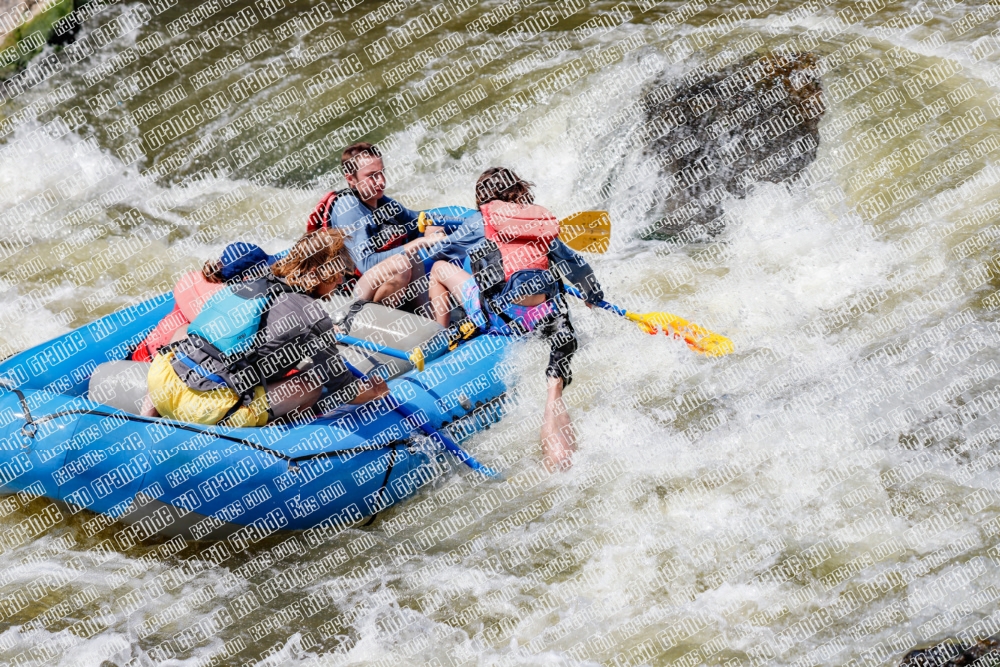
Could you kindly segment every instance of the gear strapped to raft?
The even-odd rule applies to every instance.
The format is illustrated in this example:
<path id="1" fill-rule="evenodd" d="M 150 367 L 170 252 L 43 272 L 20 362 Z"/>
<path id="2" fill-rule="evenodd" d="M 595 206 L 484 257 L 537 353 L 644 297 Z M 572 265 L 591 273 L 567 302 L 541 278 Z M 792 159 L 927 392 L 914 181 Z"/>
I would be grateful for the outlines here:
<path id="1" fill-rule="evenodd" d="M 223 419 L 228 418 L 240 406 L 252 400 L 255 382 L 246 387 L 235 386 L 232 376 L 249 367 L 261 331 L 266 329 L 268 312 L 276 297 L 282 293 L 294 293 L 298 291 L 282 282 L 264 278 L 225 286 L 210 298 L 188 329 L 188 339 L 162 348 L 161 353 L 174 352 L 174 369 L 189 388 L 205 391 L 212 388 L 227 387 L 237 393 L 241 399 Z M 191 347 L 197 348 L 208 359 L 214 360 L 224 371 L 225 376 L 204 366 L 190 355 Z M 211 382 L 217 387 L 207 387 L 198 378 Z"/>

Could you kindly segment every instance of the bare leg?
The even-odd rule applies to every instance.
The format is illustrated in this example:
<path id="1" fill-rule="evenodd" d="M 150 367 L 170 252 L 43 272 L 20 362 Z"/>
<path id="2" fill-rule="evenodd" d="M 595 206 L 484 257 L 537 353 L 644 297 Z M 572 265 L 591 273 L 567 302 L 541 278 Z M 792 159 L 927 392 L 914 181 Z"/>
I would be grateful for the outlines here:
<path id="1" fill-rule="evenodd" d="M 433 319 L 446 328 L 450 322 L 450 304 L 448 300 L 448 293 L 453 294 L 457 302 L 462 303 L 462 284 L 472 277 L 469 273 L 447 262 L 439 261 L 432 266 L 429 290 L 430 306 L 434 314 Z"/>
<path id="2" fill-rule="evenodd" d="M 411 271 L 410 262 L 406 254 L 402 253 L 385 259 L 367 272 L 358 280 L 354 290 L 354 297 L 377 302 L 382 302 L 398 291 L 405 288 L 409 284 Z"/>
<path id="3" fill-rule="evenodd" d="M 409 283 L 409 275 L 397 274 L 397 275 L 383 283 L 376 291 L 372 300 L 378 303 L 383 303 L 392 308 L 397 308 L 405 301 L 403 293 Z"/>
<path id="4" fill-rule="evenodd" d="M 562 397 L 563 382 L 562 378 L 550 378 L 548 380 L 548 393 L 545 408 L 541 433 L 543 461 L 548 469 L 553 472 L 570 469 L 572 463 L 572 453 L 576 451 L 576 436 Z"/>
<path id="5" fill-rule="evenodd" d="M 349 402 L 351 404 L 359 405 L 369 401 L 385 397 L 389 394 L 389 389 L 384 380 L 380 378 L 377 377 L 369 379 L 367 388 L 365 389 Z"/>
<path id="6" fill-rule="evenodd" d="M 316 386 L 316 382 L 310 381 L 308 372 L 278 381 L 267 388 L 268 402 L 275 417 L 279 417 L 308 408 L 315 404 L 321 396 L 321 387 Z M 355 404 L 360 404 L 383 397 L 389 394 L 389 388 L 381 378 L 372 378 L 362 392 L 348 403 Z"/>
<path id="7" fill-rule="evenodd" d="M 189 325 L 185 324 L 180 327 L 174 331 L 170 338 L 169 343 L 173 343 L 182 340 L 189 338 L 187 333 Z"/>
<path id="8" fill-rule="evenodd" d="M 300 373 L 289 378 L 280 380 L 267 387 L 267 397 L 270 408 L 275 417 L 280 417 L 292 412 L 309 407 L 316 403 L 321 395 L 321 387 L 309 377 L 309 373 Z"/>
<path id="9" fill-rule="evenodd" d="M 428 289 L 428 295 L 429 301 L 427 305 L 429 312 L 429 317 L 442 326 L 447 327 L 450 322 L 450 306 L 447 287 L 437 276 L 437 268 L 439 264 L 443 264 L 443 262 L 437 262 L 432 269 Z"/>

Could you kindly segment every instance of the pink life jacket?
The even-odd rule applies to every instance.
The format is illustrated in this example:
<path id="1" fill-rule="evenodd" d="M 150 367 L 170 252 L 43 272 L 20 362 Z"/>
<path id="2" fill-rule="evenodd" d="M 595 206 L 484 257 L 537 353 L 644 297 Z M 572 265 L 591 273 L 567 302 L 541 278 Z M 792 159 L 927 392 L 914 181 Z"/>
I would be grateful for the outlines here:
<path id="1" fill-rule="evenodd" d="M 560 229 L 559 220 L 547 209 L 538 205 L 524 205 L 499 201 L 492 201 L 481 206 L 480 210 L 483 216 L 485 237 L 497 245 L 501 254 L 505 276 L 508 281 L 515 272 L 522 270 L 545 270 L 549 269 L 548 254 L 551 243 L 558 237 Z"/>
<path id="2" fill-rule="evenodd" d="M 174 288 L 175 307 L 138 346 L 131 357 L 135 361 L 152 361 L 161 347 L 167 345 L 173 335 L 180 327 L 190 324 L 200 312 L 206 300 L 225 285 L 208 282 L 200 271 L 193 271 L 181 277 Z"/>
<path id="3" fill-rule="evenodd" d="M 209 282 L 200 271 L 192 271 L 182 276 L 175 285 L 174 290 L 175 301 L 188 322 L 193 322 L 208 299 L 225 286 L 224 284 Z"/>

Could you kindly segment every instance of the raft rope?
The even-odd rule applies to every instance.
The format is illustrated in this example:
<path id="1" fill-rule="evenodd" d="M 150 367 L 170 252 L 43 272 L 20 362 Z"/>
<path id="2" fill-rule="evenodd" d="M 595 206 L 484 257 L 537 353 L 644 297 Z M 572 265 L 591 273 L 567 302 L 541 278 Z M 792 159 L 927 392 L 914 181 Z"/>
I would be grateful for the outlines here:
<path id="1" fill-rule="evenodd" d="M 25 417 L 26 423 L 21 429 L 22 435 L 29 438 L 34 438 L 37 431 L 34 420 L 32 418 L 24 393 L 16 387 L 11 385 L 9 381 L 0 378 L 0 386 L 11 391 L 17 395 L 19 401 Z M 26 431 L 30 425 L 31 432 Z"/>
<path id="2" fill-rule="evenodd" d="M 381 445 L 351 448 L 333 453 L 319 453 L 296 457 L 291 457 L 248 440 L 228 436 L 175 423 L 173 427 L 183 430 L 212 436 L 221 439 L 239 443 L 288 461 L 290 469 L 298 470 L 297 462 L 325 456 L 329 457 L 385 449 L 390 449 L 391 453 L 384 480 L 378 491 L 376 506 L 380 505 L 397 457 L 397 448 L 406 442 L 397 440 Z M 124 412 L 113 413 L 95 409 L 67 410 L 49 414 L 33 419 L 24 393 L 5 380 L 0 379 L 0 386 L 16 394 L 24 413 L 26 423 L 21 430 L 22 434 L 33 439 L 37 432 L 37 425 L 64 416 L 82 414 L 121 418 L 142 423 L 156 423 L 156 419 Z M 362 526 L 369 526 L 375 521 L 380 510 L 377 510 Z M 26 429 L 31 426 L 30 434 Z"/>
<path id="3" fill-rule="evenodd" d="M 323 452 L 293 457 L 252 441 L 194 427 L 190 425 L 172 421 L 170 426 L 177 429 L 210 436 L 243 445 L 271 455 L 288 462 L 291 468 L 298 462 L 323 457 L 338 457 L 342 455 L 355 455 L 359 453 L 394 448 L 406 442 L 399 440 L 383 444 L 363 446 L 329 452 Z M 33 439 L 37 435 L 38 425 L 64 416 L 79 415 L 91 415 L 130 420 L 139 423 L 160 423 L 159 419 L 123 412 L 109 412 L 98 409 L 78 409 L 61 411 L 34 418 L 31 414 L 25 395 L 21 390 L 13 386 L 6 380 L 0 378 L 0 386 L 16 394 L 23 410 L 26 424 L 20 429 L 23 436 Z"/>
<path id="4" fill-rule="evenodd" d="M 371 525 L 376 519 L 381 510 L 380 506 L 382 501 L 383 494 L 388 485 L 391 473 L 395 463 L 397 450 L 394 443 L 391 452 L 390 460 L 387 465 L 386 473 L 382 484 L 377 493 L 377 495 L 375 507 L 379 508 L 372 515 L 362 526 L 366 527 Z"/>
<path id="5" fill-rule="evenodd" d="M 376 508 L 380 505 L 397 458 L 397 448 L 408 443 L 399 439 L 382 445 L 373 445 L 351 448 L 328 453 L 324 452 L 296 457 L 292 457 L 249 440 L 197 428 L 190 425 L 174 422 L 170 426 L 181 430 L 210 436 L 223 440 L 234 442 L 266 453 L 288 462 L 289 469 L 299 470 L 298 462 L 323 457 L 327 458 L 378 450 L 391 449 L 391 454 L 383 481 L 377 493 Z M 128 420 L 140 423 L 158 423 L 158 419 L 124 412 L 109 412 L 98 409 L 81 409 L 65 410 L 33 418 L 24 393 L 8 381 L 0 378 L 0 386 L 16 394 L 24 414 L 25 424 L 21 429 L 23 436 L 34 439 L 37 435 L 38 425 L 64 416 L 77 415 L 94 415 Z M 496 477 L 500 473 L 480 463 L 445 435 L 426 424 L 418 427 L 429 439 L 436 441 L 475 471 L 489 477 Z M 414 412 L 401 403 L 393 409 L 406 419 L 413 421 Z M 348 368 L 359 379 L 367 380 L 367 376 L 345 361 Z M 369 526 L 375 521 L 379 513 L 379 508 L 362 526 Z"/>
<path id="6" fill-rule="evenodd" d="M 405 419 L 413 423 L 415 428 L 423 432 L 425 436 L 439 444 L 471 469 L 487 477 L 495 478 L 501 476 L 498 471 L 482 464 L 459 446 L 449 437 L 431 426 L 429 422 L 418 425 L 413 411 L 404 403 L 393 398 L 397 404 L 393 409 Z M 363 382 L 368 382 L 368 377 L 344 358 L 344 362 L 350 373 Z"/>

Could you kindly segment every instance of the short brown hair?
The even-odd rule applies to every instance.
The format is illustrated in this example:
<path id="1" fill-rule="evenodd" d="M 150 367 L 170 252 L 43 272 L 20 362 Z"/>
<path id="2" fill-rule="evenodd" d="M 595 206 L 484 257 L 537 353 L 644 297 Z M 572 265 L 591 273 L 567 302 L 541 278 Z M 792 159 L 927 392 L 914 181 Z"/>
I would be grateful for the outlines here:
<path id="1" fill-rule="evenodd" d="M 501 201 L 527 205 L 535 203 L 532 191 L 534 184 L 522 179 L 510 169 L 500 167 L 488 168 L 478 179 L 475 190 L 477 208 L 491 201 Z"/>
<path id="2" fill-rule="evenodd" d="M 342 168 L 345 174 L 356 175 L 359 168 L 358 157 L 365 156 L 371 158 L 381 158 L 381 153 L 375 145 L 367 142 L 359 142 L 349 146 L 343 151 L 341 159 L 342 163 Z"/>
<path id="3" fill-rule="evenodd" d="M 276 276 L 283 278 L 288 285 L 310 293 L 321 283 L 330 281 L 336 274 L 345 272 L 350 265 L 345 250 L 343 233 L 337 228 L 324 228 L 308 234 L 299 239 L 286 256 L 273 265 L 272 271 Z"/>

